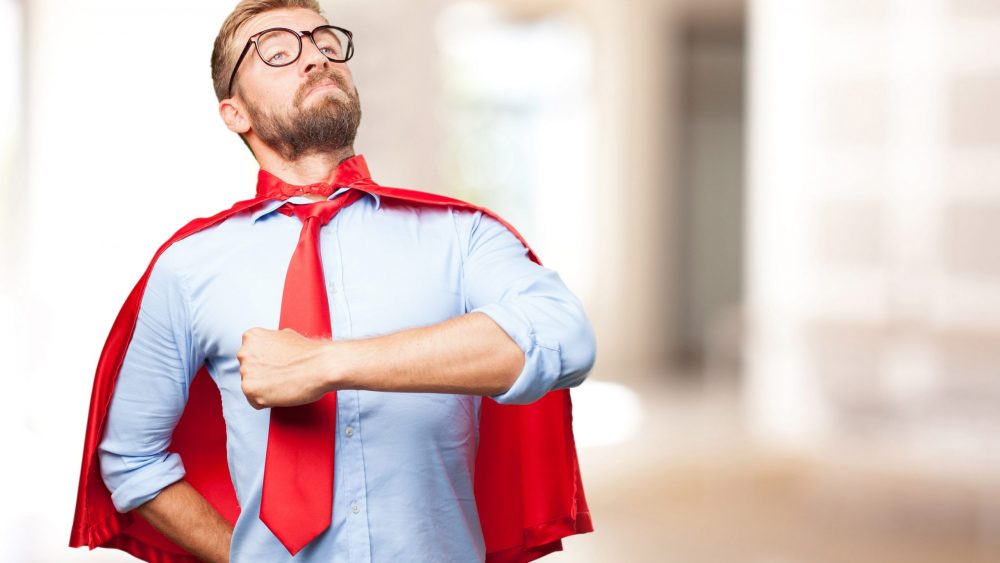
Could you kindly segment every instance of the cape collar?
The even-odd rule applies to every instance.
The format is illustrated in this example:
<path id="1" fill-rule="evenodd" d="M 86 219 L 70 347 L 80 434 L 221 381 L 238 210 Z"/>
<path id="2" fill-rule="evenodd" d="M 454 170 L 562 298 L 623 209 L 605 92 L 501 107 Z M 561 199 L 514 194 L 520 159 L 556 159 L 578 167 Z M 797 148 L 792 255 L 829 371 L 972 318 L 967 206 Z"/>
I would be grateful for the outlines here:
<path id="1" fill-rule="evenodd" d="M 335 192 L 338 187 L 350 187 L 356 183 L 366 181 L 371 182 L 371 177 L 363 155 L 358 154 L 347 158 L 339 163 L 335 170 L 333 180 L 328 184 L 323 182 L 300 186 L 287 183 L 263 168 L 259 171 L 256 191 L 258 197 L 264 197 L 283 200 L 295 195 L 314 194 L 329 195 Z"/>
<path id="2" fill-rule="evenodd" d="M 329 183 L 321 182 L 303 186 L 290 184 L 264 169 L 259 169 L 256 191 L 257 196 L 270 199 L 254 211 L 251 218 L 253 222 L 281 206 L 287 200 L 296 203 L 306 203 L 310 201 L 301 196 L 308 194 L 328 195 L 328 199 L 333 199 L 352 187 L 358 187 L 362 184 L 374 184 L 363 155 L 358 154 L 341 161 L 335 171 L 333 180 Z M 376 194 L 363 190 L 373 197 L 376 209 L 380 207 L 380 197 Z"/>

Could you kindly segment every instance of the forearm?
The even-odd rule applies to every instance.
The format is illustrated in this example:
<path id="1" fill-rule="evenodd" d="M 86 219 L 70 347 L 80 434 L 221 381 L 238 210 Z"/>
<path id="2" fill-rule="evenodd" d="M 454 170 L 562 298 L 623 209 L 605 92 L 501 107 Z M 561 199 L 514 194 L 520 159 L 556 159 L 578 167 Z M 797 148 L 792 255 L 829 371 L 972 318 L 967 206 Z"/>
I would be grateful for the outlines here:
<path id="1" fill-rule="evenodd" d="M 154 498 L 135 509 L 139 514 L 166 537 L 203 561 L 214 563 L 227 563 L 229 559 L 232 526 L 210 505 L 206 499 L 184 480 L 180 480 L 165 488 Z"/>
<path id="2" fill-rule="evenodd" d="M 324 373 L 329 374 L 328 388 L 407 392 L 430 392 L 481 395 L 491 395 L 507 391 L 523 368 L 525 359 L 524 352 L 489 316 L 477 312 L 462 315 L 433 325 L 404 330 L 378 337 L 333 342 L 327 349 Z"/>

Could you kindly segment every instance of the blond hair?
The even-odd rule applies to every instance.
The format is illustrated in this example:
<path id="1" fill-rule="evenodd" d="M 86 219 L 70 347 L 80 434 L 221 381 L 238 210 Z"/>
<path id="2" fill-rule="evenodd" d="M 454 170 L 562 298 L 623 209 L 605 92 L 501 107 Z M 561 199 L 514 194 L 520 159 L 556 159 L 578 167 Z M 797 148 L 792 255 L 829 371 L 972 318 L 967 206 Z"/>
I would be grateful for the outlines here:
<path id="1" fill-rule="evenodd" d="M 305 8 L 322 15 L 321 9 L 317 0 L 242 0 L 236 6 L 223 23 L 215 40 L 211 60 L 212 77 L 214 90 L 219 101 L 225 99 L 230 94 L 227 90 L 230 76 L 238 54 L 236 50 L 243 47 L 234 45 L 241 28 L 252 18 L 262 13 L 277 9 L 296 8 Z"/>

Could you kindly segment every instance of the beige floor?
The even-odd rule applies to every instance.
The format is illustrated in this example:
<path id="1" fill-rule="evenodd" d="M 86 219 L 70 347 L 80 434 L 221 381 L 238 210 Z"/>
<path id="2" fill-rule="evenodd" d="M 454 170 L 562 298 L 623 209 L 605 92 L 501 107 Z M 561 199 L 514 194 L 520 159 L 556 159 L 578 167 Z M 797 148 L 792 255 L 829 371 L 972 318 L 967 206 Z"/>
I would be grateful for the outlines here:
<path id="1" fill-rule="evenodd" d="M 850 463 L 833 451 L 808 459 L 766 453 L 751 446 L 741 431 L 738 404 L 730 393 L 705 394 L 703 390 L 663 389 L 642 393 L 648 413 L 639 436 L 628 444 L 581 449 L 582 469 L 596 533 L 566 539 L 564 552 L 545 559 L 553 563 L 630 562 L 728 563 L 981 563 L 1000 561 L 1000 497 L 995 484 L 968 483 L 954 478 L 919 476 L 879 463 Z"/>

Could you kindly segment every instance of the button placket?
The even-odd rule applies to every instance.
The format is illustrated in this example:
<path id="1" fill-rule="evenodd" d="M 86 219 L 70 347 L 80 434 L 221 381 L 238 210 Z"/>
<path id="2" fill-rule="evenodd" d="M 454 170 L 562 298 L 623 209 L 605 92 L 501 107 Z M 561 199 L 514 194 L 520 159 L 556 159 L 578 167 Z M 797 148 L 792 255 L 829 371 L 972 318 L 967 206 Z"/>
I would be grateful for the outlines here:
<path id="1" fill-rule="evenodd" d="M 345 482 L 345 494 L 342 498 L 340 506 L 347 509 L 347 540 L 352 561 L 370 562 L 370 529 L 365 510 L 367 498 L 367 487 L 360 431 L 360 403 L 358 390 L 343 390 L 338 392 L 338 403 L 341 433 L 338 440 L 342 456 L 338 459 Z"/>

